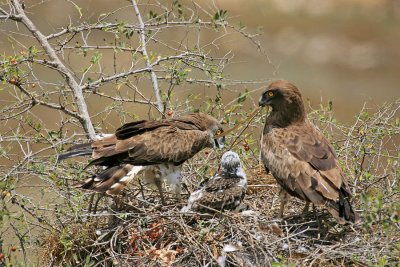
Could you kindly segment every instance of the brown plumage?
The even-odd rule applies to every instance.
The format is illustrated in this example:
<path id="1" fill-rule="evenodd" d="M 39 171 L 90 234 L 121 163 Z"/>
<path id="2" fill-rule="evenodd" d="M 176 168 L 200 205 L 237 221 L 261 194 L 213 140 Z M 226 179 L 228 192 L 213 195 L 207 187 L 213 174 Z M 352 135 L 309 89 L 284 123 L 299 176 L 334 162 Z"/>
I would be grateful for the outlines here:
<path id="1" fill-rule="evenodd" d="M 352 207 L 349 200 L 351 195 L 344 175 L 338 163 L 334 150 L 322 134 L 307 120 L 304 105 L 299 91 L 295 85 L 283 80 L 279 80 L 271 83 L 263 93 L 259 101 L 260 106 L 268 105 L 273 109 L 266 119 L 261 146 L 262 159 L 267 171 L 270 171 L 282 188 L 281 195 L 282 199 L 280 213 L 282 217 L 286 196 L 286 192 L 307 202 L 307 209 L 310 202 L 325 207 L 339 223 L 358 221 L 359 217 Z"/>
<path id="2" fill-rule="evenodd" d="M 160 192 L 164 204 L 161 188 L 161 177 L 175 188 L 175 193 L 180 195 L 180 165 L 204 148 L 223 148 L 224 137 L 217 137 L 223 130 L 221 125 L 214 117 L 201 113 L 194 113 L 174 119 L 164 119 L 156 121 L 137 121 L 125 124 L 116 130 L 115 134 L 101 136 L 92 143 L 78 145 L 71 147 L 69 151 L 59 156 L 59 160 L 77 156 L 92 155 L 93 161 L 87 165 L 94 165 L 105 166 L 105 170 L 78 185 L 83 188 L 114 194 L 118 193 L 134 178 L 136 174 L 144 172 L 153 175 Z"/>

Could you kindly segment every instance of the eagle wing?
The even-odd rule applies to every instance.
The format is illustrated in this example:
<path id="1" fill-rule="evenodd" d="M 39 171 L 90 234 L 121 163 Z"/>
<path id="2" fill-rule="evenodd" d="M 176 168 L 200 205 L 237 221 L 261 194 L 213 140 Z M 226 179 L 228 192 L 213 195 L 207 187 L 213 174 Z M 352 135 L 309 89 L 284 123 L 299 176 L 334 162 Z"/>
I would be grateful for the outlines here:
<path id="1" fill-rule="evenodd" d="M 190 158 L 210 143 L 210 136 L 208 132 L 199 130 L 193 124 L 172 120 L 163 120 L 158 122 L 148 121 L 140 121 L 126 124 L 118 129 L 115 134 L 96 141 L 92 143 L 93 155 L 94 160 L 89 164 L 106 165 L 114 165 L 122 163 L 129 163 L 133 165 L 149 165 L 169 162 L 178 165 Z"/>
<path id="2" fill-rule="evenodd" d="M 236 187 L 240 180 L 240 177 L 226 177 L 227 174 L 223 173 L 219 173 L 212 177 L 202 184 L 202 187 L 206 192 L 213 193 L 230 189 L 231 188 Z"/>
<path id="3" fill-rule="evenodd" d="M 162 127 L 174 126 L 182 130 L 199 130 L 189 119 L 179 118 L 181 119 L 174 119 L 168 120 L 166 119 L 158 121 L 149 121 L 143 120 L 127 123 L 123 125 L 117 129 L 115 135 L 117 139 L 122 140 L 127 139 L 134 136 L 139 135 L 145 132 L 150 131 Z"/>
<path id="4" fill-rule="evenodd" d="M 282 187 L 291 194 L 307 201 L 310 201 L 316 204 L 325 204 L 327 200 L 338 200 L 340 190 L 344 190 L 347 195 L 350 195 L 342 172 L 338 164 L 335 153 L 330 145 L 323 135 L 313 126 L 307 122 L 306 124 L 290 126 L 284 129 L 278 128 L 274 128 L 268 133 L 264 135 L 263 146 L 262 150 L 264 163 L 274 176 Z"/>

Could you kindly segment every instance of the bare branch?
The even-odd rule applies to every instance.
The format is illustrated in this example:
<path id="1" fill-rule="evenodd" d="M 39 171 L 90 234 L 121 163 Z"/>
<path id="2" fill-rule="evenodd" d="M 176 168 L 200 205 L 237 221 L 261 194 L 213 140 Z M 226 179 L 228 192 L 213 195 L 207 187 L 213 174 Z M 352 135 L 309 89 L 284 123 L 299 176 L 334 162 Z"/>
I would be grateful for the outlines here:
<path id="1" fill-rule="evenodd" d="M 38 99 L 27 91 L 22 85 L 18 84 L 15 85 L 26 95 L 30 98 L 31 98 L 32 107 L 35 105 L 40 105 L 53 109 L 59 110 L 70 116 L 75 118 L 79 120 L 80 122 L 82 119 L 82 117 L 77 113 L 72 111 L 61 105 L 59 105 L 52 103 L 48 103 L 44 101 L 42 101 Z"/>
<path id="2" fill-rule="evenodd" d="M 73 73 L 66 67 L 58 56 L 55 51 L 46 38 L 36 27 L 30 19 L 26 15 L 22 6 L 21 2 L 18 0 L 12 0 L 12 3 L 20 19 L 21 23 L 23 23 L 34 36 L 44 49 L 46 53 L 51 60 L 52 65 L 55 66 L 56 70 L 65 77 L 66 82 L 73 92 L 75 101 L 80 115 L 80 119 L 79 120 L 82 125 L 87 136 L 92 140 L 95 136 L 95 131 L 88 112 L 87 105 L 83 96 L 82 89 L 77 82 L 74 77 Z"/>
<path id="3" fill-rule="evenodd" d="M 136 0 L 132 0 L 132 5 L 135 11 L 135 13 L 138 19 L 140 28 L 140 45 L 142 49 L 142 52 L 146 62 L 147 67 L 149 70 L 151 78 L 151 80 L 153 88 L 153 92 L 156 99 L 157 106 L 160 112 L 164 113 L 164 107 L 161 100 L 159 87 L 157 79 L 157 76 L 153 69 L 153 66 L 150 61 L 147 50 L 146 38 L 145 31 L 145 27 L 141 14 L 137 5 Z"/>
<path id="4" fill-rule="evenodd" d="M 121 72 L 111 76 L 106 77 L 102 77 L 94 82 L 88 83 L 82 87 L 83 90 L 88 89 L 95 89 L 102 85 L 103 83 L 112 81 L 127 77 L 133 75 L 145 72 L 155 73 L 154 66 L 158 66 L 161 62 L 170 60 L 179 59 L 183 59 L 184 57 L 192 55 L 193 56 L 198 56 L 200 57 L 202 55 L 187 52 L 182 54 L 173 56 L 162 57 L 157 59 L 157 60 L 152 63 L 149 60 L 147 67 L 138 69 L 133 69 L 126 72 Z M 157 105 L 157 108 L 159 108 L 158 101 L 156 101 Z M 162 113 L 162 109 L 158 110 Z M 157 75 L 156 77 L 155 75 L 156 79 L 158 79 Z"/>

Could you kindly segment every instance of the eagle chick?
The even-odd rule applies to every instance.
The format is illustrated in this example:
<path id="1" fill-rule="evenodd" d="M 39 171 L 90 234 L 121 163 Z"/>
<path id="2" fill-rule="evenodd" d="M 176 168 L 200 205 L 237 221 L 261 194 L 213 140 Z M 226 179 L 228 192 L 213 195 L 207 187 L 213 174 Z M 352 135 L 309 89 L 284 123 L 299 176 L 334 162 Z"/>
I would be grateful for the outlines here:
<path id="1" fill-rule="evenodd" d="M 234 152 L 228 151 L 221 157 L 221 168 L 219 172 L 210 178 L 200 184 L 200 188 L 192 193 L 189 198 L 187 206 L 182 208 L 181 212 L 187 212 L 191 211 L 202 212 L 208 212 L 228 210 L 234 210 L 240 205 L 245 196 L 247 185 L 247 179 L 242 167 L 239 156 Z"/>

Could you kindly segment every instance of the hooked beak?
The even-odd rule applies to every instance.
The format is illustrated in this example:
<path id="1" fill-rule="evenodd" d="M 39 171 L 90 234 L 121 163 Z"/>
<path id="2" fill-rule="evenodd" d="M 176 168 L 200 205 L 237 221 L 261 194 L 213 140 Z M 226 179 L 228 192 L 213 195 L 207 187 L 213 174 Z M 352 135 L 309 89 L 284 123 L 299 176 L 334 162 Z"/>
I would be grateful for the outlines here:
<path id="1" fill-rule="evenodd" d="M 219 137 L 215 139 L 214 140 L 214 148 L 223 149 L 225 141 L 225 136 L 221 136 L 223 137 Z"/>
<path id="2" fill-rule="evenodd" d="M 268 99 L 267 99 L 262 96 L 261 96 L 258 103 L 260 107 L 264 107 L 264 106 L 268 105 Z"/>

